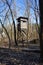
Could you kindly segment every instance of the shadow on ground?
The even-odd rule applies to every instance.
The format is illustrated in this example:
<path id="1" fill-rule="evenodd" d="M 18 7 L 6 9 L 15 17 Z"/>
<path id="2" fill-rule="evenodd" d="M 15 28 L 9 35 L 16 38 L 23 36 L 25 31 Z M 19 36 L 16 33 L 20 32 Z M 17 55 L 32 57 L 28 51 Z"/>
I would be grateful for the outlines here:
<path id="1" fill-rule="evenodd" d="M 13 49 L 4 48 L 0 48 L 0 63 L 3 65 L 3 64 L 6 65 L 32 65 L 36 63 L 37 65 L 39 62 L 39 60 L 40 54 L 38 53 L 27 52 L 17 51 L 13 50 L 15 49 L 11 50 Z"/>

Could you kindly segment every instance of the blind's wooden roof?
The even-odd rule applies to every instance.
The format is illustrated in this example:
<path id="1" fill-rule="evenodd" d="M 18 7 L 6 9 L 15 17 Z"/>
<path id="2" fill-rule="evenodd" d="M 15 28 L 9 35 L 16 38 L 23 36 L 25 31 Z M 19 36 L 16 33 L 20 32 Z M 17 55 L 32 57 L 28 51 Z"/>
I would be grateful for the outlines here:
<path id="1" fill-rule="evenodd" d="M 28 18 L 26 17 L 20 17 L 16 19 L 20 22 L 21 19 L 25 19 L 28 20 Z"/>

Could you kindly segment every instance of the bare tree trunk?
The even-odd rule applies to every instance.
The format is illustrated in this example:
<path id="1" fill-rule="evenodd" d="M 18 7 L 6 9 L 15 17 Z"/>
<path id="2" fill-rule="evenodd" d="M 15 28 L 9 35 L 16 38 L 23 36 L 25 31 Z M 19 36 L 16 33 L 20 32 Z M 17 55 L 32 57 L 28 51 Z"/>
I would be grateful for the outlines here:
<path id="1" fill-rule="evenodd" d="M 16 32 L 15 21 L 14 20 L 12 11 L 10 6 L 7 0 L 6 1 L 7 6 L 8 5 L 12 18 L 13 23 L 14 27 L 14 37 L 15 43 L 17 46 L 16 36 Z"/>
<path id="2" fill-rule="evenodd" d="M 30 11 L 29 4 L 28 0 L 26 0 L 26 10 L 28 19 L 27 24 L 27 42 L 28 44 L 28 39 L 29 27 L 29 19 Z"/>
<path id="3" fill-rule="evenodd" d="M 9 40 L 9 49 L 11 45 L 11 43 L 10 37 L 6 29 L 2 23 L 0 19 L 0 22 L 2 26 L 6 33 Z"/>
<path id="4" fill-rule="evenodd" d="M 40 56 L 42 63 L 43 61 L 43 0 L 39 0 L 40 12 L 40 51 L 41 49 Z"/>
<path id="5" fill-rule="evenodd" d="M 39 35 L 39 31 L 38 20 L 37 12 L 36 12 L 38 8 L 37 7 L 37 0 L 35 0 L 35 11 L 34 11 L 36 23 L 36 29 Z"/>
<path id="6" fill-rule="evenodd" d="M 11 41 L 12 39 L 12 24 L 11 26 Z"/>

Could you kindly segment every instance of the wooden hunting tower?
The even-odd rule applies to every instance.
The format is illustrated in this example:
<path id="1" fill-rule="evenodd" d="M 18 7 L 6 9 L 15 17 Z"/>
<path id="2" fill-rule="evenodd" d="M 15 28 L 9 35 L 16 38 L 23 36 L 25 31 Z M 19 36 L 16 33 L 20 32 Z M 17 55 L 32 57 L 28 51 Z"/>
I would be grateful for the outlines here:
<path id="1" fill-rule="evenodd" d="M 18 19 L 17 17 L 17 22 L 18 22 L 17 26 L 18 34 L 17 32 L 18 36 L 17 34 L 18 40 L 20 38 L 21 39 L 23 35 L 25 37 L 27 33 L 27 22 L 28 18 L 26 17 L 19 17 Z"/>
<path id="2" fill-rule="evenodd" d="M 27 22 L 28 18 L 24 17 L 19 17 L 18 19 L 17 17 L 18 25 L 17 24 L 18 31 L 20 31 L 26 29 L 27 29 Z"/>

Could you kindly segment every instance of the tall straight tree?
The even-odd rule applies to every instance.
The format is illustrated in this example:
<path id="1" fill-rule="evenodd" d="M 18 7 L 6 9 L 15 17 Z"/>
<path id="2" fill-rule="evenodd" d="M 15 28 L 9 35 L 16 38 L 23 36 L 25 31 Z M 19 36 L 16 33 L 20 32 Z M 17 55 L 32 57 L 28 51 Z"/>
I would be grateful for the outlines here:
<path id="1" fill-rule="evenodd" d="M 30 6 L 29 1 L 30 0 L 26 0 L 24 1 L 25 3 L 25 16 L 29 17 L 28 18 L 27 27 L 27 42 L 28 44 L 28 39 L 29 27 L 29 22 L 30 18 L 29 20 L 30 13 L 30 9 L 29 4 Z"/>
<path id="2" fill-rule="evenodd" d="M 40 48 L 41 52 L 40 53 L 41 60 L 43 63 L 43 0 L 39 0 L 39 4 L 40 10 Z"/>

